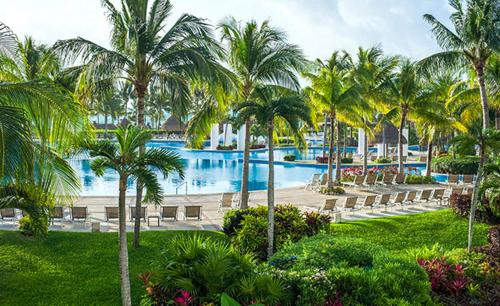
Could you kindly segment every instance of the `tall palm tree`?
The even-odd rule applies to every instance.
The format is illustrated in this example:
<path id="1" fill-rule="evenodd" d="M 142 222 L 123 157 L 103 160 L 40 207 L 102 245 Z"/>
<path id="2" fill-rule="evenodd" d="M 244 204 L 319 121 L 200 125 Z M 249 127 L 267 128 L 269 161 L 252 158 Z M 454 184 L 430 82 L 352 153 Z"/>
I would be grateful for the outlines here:
<path id="1" fill-rule="evenodd" d="M 434 99 L 428 99 L 423 90 L 423 85 L 421 77 L 417 71 L 416 65 L 407 59 L 403 59 L 400 63 L 398 72 L 391 78 L 385 82 L 387 97 L 386 101 L 391 109 L 387 112 L 396 113 L 395 122 L 398 128 L 398 153 L 399 173 L 404 174 L 403 153 L 403 130 L 409 120 L 418 117 L 422 117 L 433 118 L 433 110 L 440 106 Z"/>
<path id="2" fill-rule="evenodd" d="M 268 189 L 267 193 L 268 211 L 268 247 L 267 251 L 268 257 L 272 256 L 274 249 L 274 150 L 274 138 L 276 121 L 283 121 L 289 129 L 293 133 L 298 144 L 304 144 L 302 133 L 300 133 L 300 123 L 305 122 L 312 125 L 311 112 L 309 106 L 305 102 L 303 97 L 295 93 L 285 92 L 274 87 L 259 87 L 254 90 L 253 99 L 239 104 L 237 108 L 239 118 L 246 120 L 252 119 L 263 126 L 267 128 L 268 150 L 268 165 L 269 169 L 268 176 Z"/>
<path id="3" fill-rule="evenodd" d="M 145 123 L 145 96 L 150 85 L 155 85 L 170 95 L 169 99 L 173 104 L 188 105 L 190 96 L 189 81 L 194 78 L 223 81 L 226 70 L 217 63 L 218 58 L 223 55 L 223 51 L 213 37 L 212 29 L 205 20 L 185 13 L 167 29 L 167 22 L 173 8 L 169 0 L 130 0 L 121 2 L 121 7 L 117 8 L 110 0 L 103 0 L 102 5 L 111 24 L 111 50 L 83 38 L 79 38 L 59 41 L 55 44 L 55 49 L 71 61 L 80 60 L 84 61 L 84 74 L 93 82 L 103 79 L 121 79 L 133 84 L 136 99 L 137 111 L 136 124 L 143 128 Z M 137 184 L 137 215 L 134 233 L 134 246 L 139 246 L 140 219 L 139 214 L 142 197 L 142 186 Z M 187 109 L 187 107 L 178 107 L 175 109 Z M 180 117 L 186 114 L 175 114 Z M 146 149 L 141 148 L 141 153 Z"/>
<path id="4" fill-rule="evenodd" d="M 365 137 L 364 142 L 365 143 L 363 155 L 363 168 L 364 174 L 367 174 L 368 162 L 368 135 L 373 134 L 373 127 L 370 123 L 376 123 L 374 129 L 382 131 L 385 146 L 385 125 L 391 120 L 394 115 L 385 108 L 385 102 L 384 85 L 387 79 L 392 75 L 394 70 L 398 63 L 398 58 L 391 56 L 384 56 L 382 49 L 379 47 L 373 47 L 366 49 L 359 47 L 354 60 L 352 59 L 351 76 L 359 88 L 361 94 L 360 97 L 363 102 L 356 112 L 361 118 L 356 126 L 364 130 Z M 378 114 L 378 116 L 373 115 Z"/>
<path id="5" fill-rule="evenodd" d="M 334 52 L 328 60 L 324 62 L 320 60 L 317 61 L 319 67 L 316 73 L 307 73 L 303 75 L 311 81 L 311 86 L 307 87 L 305 91 L 312 103 L 322 112 L 326 113 L 330 119 L 330 137 L 328 161 L 328 188 L 333 188 L 333 161 L 335 142 L 335 130 L 337 130 L 337 147 L 336 170 L 336 180 L 339 181 L 341 177 L 340 133 L 340 121 L 348 122 L 352 122 L 356 115 L 352 112 L 355 107 L 360 101 L 358 88 L 356 84 L 351 81 L 348 58 L 347 53 Z"/>
<path id="6" fill-rule="evenodd" d="M 450 20 L 454 28 L 454 31 L 447 27 L 433 16 L 425 13 L 424 18 L 432 27 L 432 31 L 436 38 L 437 42 L 444 51 L 430 56 L 420 61 L 424 65 L 434 64 L 437 63 L 446 66 L 459 64 L 464 65 L 468 64 L 472 66 L 475 71 L 480 91 L 483 120 L 483 129 L 487 129 L 490 123 L 489 116 L 489 109 L 487 92 L 485 82 L 485 68 L 492 54 L 500 50 L 500 28 L 498 25 L 499 0 L 469 0 L 465 2 L 465 9 L 462 0 L 449 0 L 449 5 L 453 8 L 454 12 L 450 15 Z"/>
<path id="7" fill-rule="evenodd" d="M 237 77 L 237 102 L 247 102 L 257 87 L 263 85 L 272 84 L 296 90 L 300 87 L 296 72 L 302 69 L 305 60 L 301 50 L 295 45 L 287 42 L 285 33 L 273 27 L 266 21 L 259 25 L 254 20 L 241 25 L 234 18 L 230 18 L 219 25 L 222 35 L 222 41 L 227 45 L 228 53 L 227 62 Z M 245 123 L 245 137 L 242 178 L 241 197 L 241 208 L 248 208 L 248 188 L 251 120 L 247 119 Z"/>
<path id="8" fill-rule="evenodd" d="M 144 200 L 156 204 L 160 204 L 163 196 L 163 191 L 158 181 L 156 171 L 160 172 L 165 177 L 173 172 L 177 172 L 183 178 L 183 166 L 178 154 L 162 149 L 151 149 L 141 154 L 140 150 L 151 138 L 151 134 L 138 127 L 130 125 L 126 127 L 119 127 L 114 133 L 117 142 L 112 142 L 108 140 L 94 141 L 86 141 L 82 147 L 87 150 L 92 158 L 91 168 L 98 177 L 104 175 L 106 169 L 111 169 L 119 173 L 119 197 L 118 201 L 119 213 L 119 258 L 121 287 L 122 305 L 131 305 L 131 300 L 128 259 L 126 224 L 126 198 L 127 182 L 129 178 L 143 184 L 146 189 Z"/>

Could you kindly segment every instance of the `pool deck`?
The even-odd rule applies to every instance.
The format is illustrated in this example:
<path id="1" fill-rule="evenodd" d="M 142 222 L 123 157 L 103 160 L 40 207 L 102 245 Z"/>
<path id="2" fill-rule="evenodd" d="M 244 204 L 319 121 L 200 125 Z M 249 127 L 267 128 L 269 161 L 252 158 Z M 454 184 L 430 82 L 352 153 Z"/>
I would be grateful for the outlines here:
<path id="1" fill-rule="evenodd" d="M 218 202 L 221 194 L 210 194 L 208 195 L 165 196 L 162 205 L 179 205 L 178 221 L 162 221 L 158 227 L 156 219 L 151 220 L 148 227 L 147 222 L 141 221 L 141 229 L 146 230 L 220 230 L 223 222 L 223 213 L 218 213 Z M 387 187 L 377 187 L 370 190 L 361 188 L 346 188 L 346 193 L 342 195 L 331 196 L 311 191 L 305 191 L 303 187 L 281 189 L 275 190 L 275 204 L 293 204 L 303 211 L 317 211 L 326 198 L 338 198 L 342 207 L 344 198 L 351 196 L 359 196 L 358 205 L 360 204 L 364 196 L 372 194 L 391 193 L 403 191 L 443 188 L 447 186 L 435 184 L 431 185 L 403 185 Z M 99 222 L 101 232 L 117 232 L 118 225 L 117 220 L 105 222 L 104 206 L 117 206 L 118 197 L 80 197 L 73 206 L 87 206 L 90 216 L 86 222 L 80 221 L 70 221 L 69 209 L 65 209 L 65 221 L 56 221 L 50 226 L 50 230 L 91 232 L 91 222 Z M 403 207 L 399 206 L 389 208 L 386 212 L 385 208 L 364 209 L 353 212 L 341 212 L 341 221 L 347 221 L 386 217 L 418 213 L 436 210 L 445 208 L 433 204 L 426 206 L 416 204 Z M 202 205 L 202 221 L 185 221 L 183 212 L 186 205 Z M 251 192 L 249 204 L 253 207 L 260 205 L 266 205 L 267 190 Z M 18 226 L 16 222 L 1 220 L 0 225 L 0 230 L 16 230 Z M 159 215 L 159 210 L 153 205 L 148 205 L 148 215 Z M 128 218 L 131 211 L 127 210 L 127 231 L 133 231 L 133 224 Z M 127 198 L 127 206 L 135 204 L 135 197 L 131 196 Z"/>

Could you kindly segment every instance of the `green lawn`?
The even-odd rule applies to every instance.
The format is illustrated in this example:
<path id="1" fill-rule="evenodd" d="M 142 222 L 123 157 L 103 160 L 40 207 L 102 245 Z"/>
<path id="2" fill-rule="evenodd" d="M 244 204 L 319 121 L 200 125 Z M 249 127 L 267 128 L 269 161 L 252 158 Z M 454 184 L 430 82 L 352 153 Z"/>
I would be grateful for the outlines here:
<path id="1" fill-rule="evenodd" d="M 396 253 L 400 253 L 407 249 L 426 246 L 431 248 L 436 242 L 448 250 L 467 247 L 467 234 L 468 224 L 467 219 L 458 216 L 449 210 L 441 210 L 432 212 L 387 218 L 371 219 L 360 221 L 332 225 L 333 234 L 338 235 L 362 238 L 366 240 L 380 245 Z M 488 227 L 486 224 L 476 223 L 474 227 L 474 245 L 482 245 L 487 243 L 487 231 Z"/>
<path id="2" fill-rule="evenodd" d="M 120 305 L 120 297 L 118 268 L 117 233 L 82 233 L 50 232 L 47 240 L 37 241 L 27 238 L 16 232 L 0 231 L 0 305 L 32 305 L 36 304 L 53 305 Z M 333 233 L 337 235 L 359 237 L 379 244 L 397 253 L 411 247 L 430 246 L 437 242 L 448 249 L 466 246 L 467 221 L 446 210 L 408 216 L 369 220 L 333 225 Z M 130 245 L 130 271 L 134 304 L 137 304 L 143 291 L 137 275 L 150 269 L 152 264 L 171 237 L 178 234 L 191 235 L 198 233 L 225 239 L 223 235 L 216 232 L 174 231 L 144 232 L 142 246 L 139 250 L 134 250 Z M 487 225 L 476 224 L 475 244 L 486 244 Z"/>
<path id="3" fill-rule="evenodd" d="M 16 232 L 0 231 L 0 305 L 120 305 L 118 258 L 118 237 L 116 233 L 85 233 L 51 232 L 46 240 L 36 241 L 24 237 Z M 129 244 L 130 273 L 134 305 L 138 304 L 140 297 L 144 292 L 142 284 L 137 277 L 140 273 L 148 271 L 155 259 L 159 257 L 163 248 L 168 242 L 170 237 L 178 234 L 189 235 L 200 233 L 204 235 L 225 238 L 223 234 L 212 232 L 187 231 L 181 232 L 171 231 L 142 233 L 142 247 L 136 250 Z M 129 235 L 130 242 L 133 235 Z"/>

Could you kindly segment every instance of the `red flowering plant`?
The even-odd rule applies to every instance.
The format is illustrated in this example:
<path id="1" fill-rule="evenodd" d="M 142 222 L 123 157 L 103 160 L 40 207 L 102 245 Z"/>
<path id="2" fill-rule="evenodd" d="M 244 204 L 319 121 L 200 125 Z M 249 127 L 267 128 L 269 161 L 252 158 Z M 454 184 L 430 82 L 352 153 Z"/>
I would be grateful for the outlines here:
<path id="1" fill-rule="evenodd" d="M 374 167 L 368 168 L 368 169 L 367 173 L 371 175 L 376 175 L 380 178 L 382 175 L 387 174 L 397 174 L 399 169 L 395 166 L 388 166 L 386 167 Z M 345 181 L 352 181 L 356 175 L 363 175 L 363 168 L 361 167 L 351 167 L 347 168 L 343 168 L 342 171 L 342 180 Z"/>
<path id="2" fill-rule="evenodd" d="M 445 258 L 435 258 L 431 260 L 418 259 L 418 264 L 425 269 L 428 275 L 433 293 L 442 294 L 457 296 L 461 295 L 466 289 L 469 280 L 465 273 L 462 265 L 458 264 L 450 264 L 446 262 Z"/>
<path id="3" fill-rule="evenodd" d="M 176 306 L 188 306 L 193 304 L 194 298 L 189 292 L 184 290 L 180 290 L 179 296 L 174 300 Z"/>

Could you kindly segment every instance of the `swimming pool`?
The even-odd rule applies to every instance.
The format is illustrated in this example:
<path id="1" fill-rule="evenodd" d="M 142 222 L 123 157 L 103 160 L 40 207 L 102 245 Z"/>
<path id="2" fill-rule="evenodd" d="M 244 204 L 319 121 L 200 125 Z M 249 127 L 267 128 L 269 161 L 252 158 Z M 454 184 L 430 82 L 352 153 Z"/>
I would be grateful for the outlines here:
<path id="1" fill-rule="evenodd" d="M 165 179 L 159 174 L 161 186 L 166 194 L 186 194 L 201 194 L 239 191 L 241 187 L 242 164 L 243 152 L 232 151 L 186 150 L 182 141 L 154 141 L 147 144 L 148 147 L 162 147 L 178 152 L 185 166 L 185 176 L 184 181 L 174 174 Z M 322 153 L 322 147 L 313 147 L 304 152 L 294 148 L 280 148 L 275 151 L 275 158 L 278 162 L 275 166 L 275 188 L 294 187 L 304 185 L 314 173 L 323 173 L 327 171 L 325 165 L 303 165 L 280 163 L 287 154 L 296 154 L 298 159 L 303 159 L 311 160 Z M 82 189 L 82 196 L 118 196 L 118 174 L 108 169 L 102 177 L 96 177 L 90 168 L 90 162 L 86 157 L 70 159 L 70 163 L 77 172 L 81 179 Z M 251 151 L 251 158 L 249 178 L 249 191 L 262 190 L 267 188 L 268 166 L 266 162 L 268 155 L 268 151 L 264 149 Z M 135 183 L 129 180 L 127 194 L 135 195 Z M 352 152 L 355 148 L 350 147 L 347 151 Z"/>

